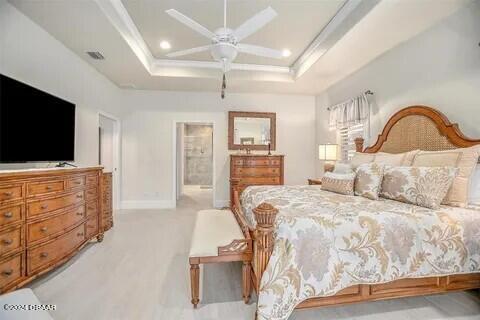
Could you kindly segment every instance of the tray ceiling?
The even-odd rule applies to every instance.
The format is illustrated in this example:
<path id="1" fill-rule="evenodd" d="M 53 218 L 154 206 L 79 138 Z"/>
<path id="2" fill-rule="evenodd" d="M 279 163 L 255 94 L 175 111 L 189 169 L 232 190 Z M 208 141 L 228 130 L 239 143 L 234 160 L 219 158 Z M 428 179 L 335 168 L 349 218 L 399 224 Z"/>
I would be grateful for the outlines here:
<path id="1" fill-rule="evenodd" d="M 313 1 L 292 0 L 272 1 L 244 0 L 246 1 L 229 1 L 227 5 L 227 27 L 234 29 L 258 12 L 270 6 L 279 14 L 275 19 L 257 32 L 247 38 L 243 42 L 281 50 L 287 47 L 292 53 L 290 57 L 278 60 L 265 58 L 244 54 L 240 54 L 234 62 L 265 65 L 289 66 L 294 62 L 329 22 L 345 2 L 345 0 Z M 160 59 L 169 59 L 164 55 L 171 51 L 176 51 L 209 44 L 208 40 L 172 18 L 165 13 L 166 10 L 173 8 L 188 16 L 213 31 L 223 25 L 223 1 L 219 0 L 194 1 L 188 0 L 162 1 L 142 1 L 122 0 L 123 4 L 139 31 L 154 57 Z M 173 60 L 186 60 L 213 61 L 209 52 L 176 58 Z M 168 40 L 172 47 L 170 50 L 161 50 L 160 45 L 161 40 Z"/>
<path id="2" fill-rule="evenodd" d="M 235 62 L 237 66 L 228 73 L 228 92 L 246 92 L 316 94 L 354 72 L 385 52 L 420 33 L 469 2 L 468 0 L 447 1 L 431 0 L 414 1 L 396 0 L 350 0 L 346 2 L 333 0 L 279 0 L 273 1 L 229 0 L 228 20 L 227 24 L 234 27 L 260 10 L 271 6 L 280 14 L 269 24 L 244 42 L 281 49 L 288 48 L 293 52 L 290 58 L 279 62 L 252 56 L 240 55 Z M 209 54 L 172 60 L 167 58 L 159 46 L 161 40 L 169 40 L 172 52 L 208 42 L 164 13 L 165 9 L 174 8 L 212 29 L 221 25 L 222 0 L 160 0 L 156 1 L 110 0 L 59 1 L 41 0 L 9 0 L 9 2 L 85 61 L 120 87 L 151 90 L 218 91 L 221 84 L 221 71 L 211 66 Z M 100 51 L 106 60 L 91 60 L 86 51 Z"/>

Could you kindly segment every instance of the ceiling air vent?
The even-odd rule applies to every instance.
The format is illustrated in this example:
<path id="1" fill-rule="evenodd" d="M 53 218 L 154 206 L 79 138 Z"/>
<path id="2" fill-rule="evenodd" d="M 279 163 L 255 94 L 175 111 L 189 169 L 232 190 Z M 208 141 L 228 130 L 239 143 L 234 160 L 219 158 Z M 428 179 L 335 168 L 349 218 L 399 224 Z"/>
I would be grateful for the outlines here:
<path id="1" fill-rule="evenodd" d="M 89 51 L 87 52 L 86 52 L 92 59 L 97 60 L 103 60 L 105 59 L 103 55 L 99 52 L 95 51 Z"/>

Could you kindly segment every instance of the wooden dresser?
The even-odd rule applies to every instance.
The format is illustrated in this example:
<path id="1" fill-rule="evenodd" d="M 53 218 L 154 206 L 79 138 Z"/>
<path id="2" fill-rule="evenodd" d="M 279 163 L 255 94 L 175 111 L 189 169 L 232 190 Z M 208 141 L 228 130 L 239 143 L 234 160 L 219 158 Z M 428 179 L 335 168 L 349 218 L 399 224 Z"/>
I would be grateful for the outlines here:
<path id="1" fill-rule="evenodd" d="M 102 178 L 103 179 L 102 184 L 102 198 L 103 206 L 102 219 L 103 231 L 106 231 L 113 227 L 113 221 L 112 198 L 112 172 L 106 172 L 108 173 L 103 173 Z"/>
<path id="2" fill-rule="evenodd" d="M 232 154 L 230 157 L 230 177 L 232 178 L 239 179 L 240 192 L 246 187 L 250 185 L 284 185 L 284 155 L 262 155 L 248 154 L 242 155 Z M 230 199 L 233 199 L 233 188 L 231 183 L 230 186 Z"/>
<path id="3" fill-rule="evenodd" d="M 65 262 L 92 238 L 97 237 L 98 242 L 102 240 L 104 229 L 102 216 L 103 204 L 101 192 L 102 186 L 102 167 L 97 167 L 89 168 L 34 170 L 0 172 L 0 294 L 19 287 Z"/>

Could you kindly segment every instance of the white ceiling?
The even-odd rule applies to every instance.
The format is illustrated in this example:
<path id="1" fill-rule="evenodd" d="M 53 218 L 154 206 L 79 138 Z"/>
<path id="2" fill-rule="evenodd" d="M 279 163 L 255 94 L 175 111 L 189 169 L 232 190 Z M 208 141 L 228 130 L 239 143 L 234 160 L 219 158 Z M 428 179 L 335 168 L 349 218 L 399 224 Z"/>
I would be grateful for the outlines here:
<path id="1" fill-rule="evenodd" d="M 212 29 L 221 26 L 223 0 L 180 0 L 142 1 L 124 0 L 120 3 L 138 31 L 140 40 L 147 44 L 141 53 L 125 32 L 121 33 L 119 27 L 96 2 L 107 3 L 111 0 L 58 1 L 36 0 L 9 0 L 12 4 L 119 86 L 133 86 L 138 89 L 200 91 L 219 91 L 221 83 L 220 70 L 187 66 L 163 65 L 162 61 L 170 62 L 159 47 L 159 42 L 165 39 L 171 42 L 173 51 L 206 44 L 202 38 L 164 13 L 167 8 L 174 8 Z M 235 70 L 228 73 L 228 92 L 248 92 L 316 94 L 362 67 L 383 53 L 418 34 L 466 4 L 469 0 L 382 0 L 377 5 L 377 0 L 363 0 L 358 7 L 336 26 L 335 30 L 317 47 L 315 59 L 302 65 L 306 71 L 297 78 L 290 72 L 268 72 L 264 70 L 247 71 Z M 280 70 L 293 70 L 295 62 L 322 31 L 344 4 L 344 0 L 274 0 L 266 1 L 244 0 L 229 0 L 228 24 L 234 27 L 270 4 L 280 15 L 269 25 L 244 41 L 277 49 L 288 48 L 294 53 L 289 59 L 278 61 L 244 55 L 238 57 L 235 62 L 251 65 L 269 65 Z M 107 58 L 103 61 L 95 61 L 86 56 L 85 51 L 99 51 Z M 142 54 L 151 56 L 155 69 L 154 74 L 142 59 Z M 187 60 L 210 61 L 209 55 L 187 56 Z"/>
<path id="2" fill-rule="evenodd" d="M 265 1 L 251 0 L 243 1 L 229 1 L 227 5 L 227 27 L 234 29 L 250 17 L 269 6 L 273 7 L 278 14 L 276 18 L 259 31 L 250 36 L 242 42 L 278 49 L 289 48 L 292 54 L 289 58 L 277 60 L 264 58 L 241 53 L 235 61 L 239 63 L 248 63 L 268 65 L 288 66 L 292 64 L 340 8 L 346 0 L 315 1 L 309 0 L 284 1 L 272 0 Z M 168 59 L 164 54 L 169 52 L 162 50 L 159 45 L 161 40 L 168 40 L 172 46 L 171 52 L 209 44 L 209 40 L 183 25 L 165 13 L 166 10 L 173 8 L 193 19 L 212 31 L 223 26 L 223 1 L 216 0 L 194 1 L 189 0 L 141 1 L 121 0 L 153 55 L 157 58 Z M 201 53 L 177 58 L 175 59 L 208 61 L 212 60 L 209 52 Z"/>

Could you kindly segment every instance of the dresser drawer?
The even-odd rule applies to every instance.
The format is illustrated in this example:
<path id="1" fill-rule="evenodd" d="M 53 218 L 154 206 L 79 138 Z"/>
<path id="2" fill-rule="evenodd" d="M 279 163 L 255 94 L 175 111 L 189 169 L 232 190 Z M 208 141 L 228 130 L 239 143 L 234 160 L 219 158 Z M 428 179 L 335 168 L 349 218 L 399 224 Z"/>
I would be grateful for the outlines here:
<path id="1" fill-rule="evenodd" d="M 96 188 L 92 188 L 87 190 L 86 189 L 85 195 L 86 201 L 90 201 L 97 198 L 98 194 L 98 189 Z"/>
<path id="2" fill-rule="evenodd" d="M 24 212 L 24 205 L 22 204 L 15 204 L 17 205 L 13 205 L 0 207 L 0 227 L 22 221 L 23 216 Z"/>
<path id="3" fill-rule="evenodd" d="M 7 230 L 0 232 L 0 256 L 3 255 L 13 252 L 21 248 L 22 248 L 22 231 L 21 227 L 17 227 L 19 228 Z"/>
<path id="4" fill-rule="evenodd" d="M 23 276 L 22 260 L 22 256 L 20 253 L 19 255 L 5 259 L 5 260 L 0 261 L 0 292 L 9 285 L 18 280 Z"/>
<path id="5" fill-rule="evenodd" d="M 91 238 L 92 237 L 97 234 L 98 234 L 98 221 L 97 216 L 92 216 L 88 218 L 86 225 L 86 235 L 87 239 Z"/>
<path id="6" fill-rule="evenodd" d="M 88 202 L 86 206 L 86 210 L 87 216 L 95 215 L 96 216 L 98 212 L 98 202 L 99 201 L 96 200 Z"/>
<path id="7" fill-rule="evenodd" d="M 27 229 L 27 245 L 28 245 L 42 239 L 45 239 L 56 234 L 65 230 L 81 221 L 85 218 L 85 206 L 81 205 L 62 214 L 57 216 L 46 219 L 45 220 L 30 224 L 28 224 Z"/>
<path id="8" fill-rule="evenodd" d="M 234 176 L 237 177 L 245 177 L 249 176 L 260 177 L 272 177 L 279 176 L 280 174 L 280 168 L 258 167 L 239 167 L 234 169 Z"/>
<path id="9" fill-rule="evenodd" d="M 42 195 L 54 192 L 60 192 L 64 190 L 64 181 L 62 180 L 53 180 L 55 181 L 51 181 L 35 182 L 27 183 L 27 197 L 37 196 L 38 195 Z"/>
<path id="10" fill-rule="evenodd" d="M 81 224 L 81 225 L 54 240 L 33 249 L 27 249 L 27 273 L 30 275 L 41 268 L 57 262 L 72 252 L 85 241 L 85 224 Z"/>
<path id="11" fill-rule="evenodd" d="M 43 214 L 49 212 L 64 208 L 84 201 L 84 191 L 80 191 L 78 192 L 69 194 L 54 198 L 42 200 L 33 201 L 27 204 L 27 217 L 29 218 Z"/>
<path id="12" fill-rule="evenodd" d="M 89 186 L 98 185 L 98 176 L 96 175 L 90 175 L 86 177 L 86 185 Z"/>
<path id="13" fill-rule="evenodd" d="M 22 184 L 16 184 L 14 185 L 4 185 L 0 186 L 0 202 L 8 201 L 21 200 L 24 198 L 24 185 Z"/>
<path id="14" fill-rule="evenodd" d="M 65 185 L 67 190 L 68 189 L 76 188 L 80 187 L 85 186 L 86 182 L 86 177 L 84 176 L 78 176 L 80 177 L 76 177 L 68 179 L 67 178 Z"/>
<path id="15" fill-rule="evenodd" d="M 242 177 L 241 180 L 241 184 L 252 185 L 276 185 L 280 184 L 280 177 Z"/>

